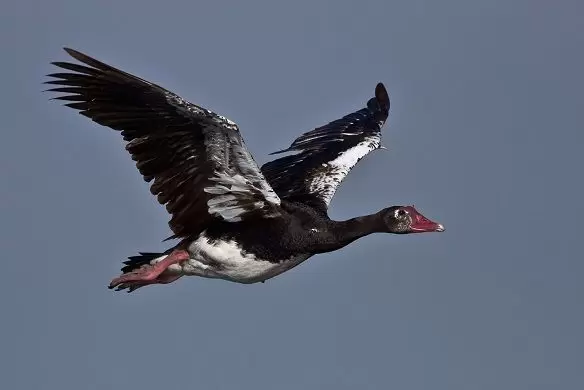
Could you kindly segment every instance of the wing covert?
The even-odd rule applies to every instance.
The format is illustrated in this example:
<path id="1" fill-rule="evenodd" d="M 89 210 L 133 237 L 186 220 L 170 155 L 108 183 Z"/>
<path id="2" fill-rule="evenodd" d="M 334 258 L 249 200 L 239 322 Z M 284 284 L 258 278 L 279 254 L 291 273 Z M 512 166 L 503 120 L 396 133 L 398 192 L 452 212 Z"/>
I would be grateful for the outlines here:
<path id="1" fill-rule="evenodd" d="M 224 117 L 187 101 L 175 94 L 157 85 L 103 63 L 77 51 L 65 48 L 66 52 L 84 65 L 53 61 L 53 65 L 71 72 L 49 74 L 53 79 L 45 83 L 57 86 L 48 90 L 67 94 L 54 99 L 68 101 L 65 105 L 74 109 L 97 123 L 121 132 L 123 139 L 127 141 L 126 150 L 130 153 L 145 181 L 152 182 L 150 189 L 172 216 L 169 224 L 176 237 L 185 237 L 197 233 L 211 219 L 216 218 L 231 222 L 239 221 L 244 216 L 272 217 L 279 215 L 280 199 L 266 180 L 252 156 L 247 149 L 236 124 Z"/>
<path id="2" fill-rule="evenodd" d="M 326 211 L 333 196 L 342 181 L 359 160 L 372 151 L 381 147 L 381 130 L 388 116 L 390 101 L 386 90 L 382 83 L 378 83 L 375 90 L 375 96 L 368 101 L 366 107 L 299 136 L 289 148 L 273 153 L 297 152 L 294 154 L 285 156 L 264 164 L 261 170 L 278 195 L 283 199 L 309 203 Z"/>

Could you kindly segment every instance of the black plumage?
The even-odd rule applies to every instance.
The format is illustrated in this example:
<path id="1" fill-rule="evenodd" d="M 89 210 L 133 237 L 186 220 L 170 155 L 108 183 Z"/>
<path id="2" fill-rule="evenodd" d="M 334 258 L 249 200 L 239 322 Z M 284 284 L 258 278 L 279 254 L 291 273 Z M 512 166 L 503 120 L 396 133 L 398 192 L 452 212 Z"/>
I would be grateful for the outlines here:
<path id="1" fill-rule="evenodd" d="M 301 135 L 286 149 L 275 153 L 294 153 L 267 163 L 260 169 L 246 147 L 237 125 L 225 117 L 192 103 L 157 85 L 103 63 L 72 49 L 64 49 L 81 64 L 54 62 L 55 66 L 68 71 L 50 74 L 50 91 L 63 94 L 54 98 L 96 122 L 120 132 L 139 171 L 150 185 L 151 191 L 172 216 L 169 225 L 179 243 L 163 253 L 142 252 L 124 262 L 121 275 L 110 283 L 110 288 L 134 290 L 148 284 L 169 283 L 184 275 L 219 278 L 241 283 L 253 283 L 266 280 L 296 266 L 315 254 L 336 250 L 366 235 L 379 232 L 399 234 L 445 230 L 443 226 L 427 219 L 410 206 L 391 206 L 376 213 L 341 221 L 333 221 L 328 216 L 328 206 L 340 183 L 361 158 L 381 146 L 381 129 L 387 120 L 390 104 L 386 88 L 379 82 L 374 95 L 362 109 Z"/>
<path id="2" fill-rule="evenodd" d="M 77 110 L 83 115 L 102 125 L 120 131 L 127 144 L 126 148 L 136 162 L 136 166 L 147 182 L 152 182 L 151 191 L 173 216 L 169 223 L 175 237 L 194 237 L 214 218 L 226 220 L 238 220 L 244 215 L 252 216 L 271 217 L 279 215 L 278 207 L 280 200 L 267 183 L 251 155 L 247 150 L 236 124 L 206 109 L 188 102 L 164 88 L 110 66 L 72 49 L 64 49 L 73 57 L 86 65 L 55 61 L 53 65 L 76 73 L 55 73 L 48 75 L 55 79 L 46 83 L 59 86 L 48 90 L 67 94 L 54 99 L 69 101 L 66 105 Z"/>
<path id="3" fill-rule="evenodd" d="M 358 161 L 371 151 L 380 147 L 381 130 L 388 116 L 390 105 L 389 97 L 382 83 L 376 85 L 375 96 L 369 100 L 366 107 L 299 136 L 287 149 L 272 153 L 276 154 L 290 152 L 297 152 L 264 164 L 261 169 L 270 184 L 282 199 L 304 202 L 320 209 L 325 212 L 331 199 L 340 183 Z"/>

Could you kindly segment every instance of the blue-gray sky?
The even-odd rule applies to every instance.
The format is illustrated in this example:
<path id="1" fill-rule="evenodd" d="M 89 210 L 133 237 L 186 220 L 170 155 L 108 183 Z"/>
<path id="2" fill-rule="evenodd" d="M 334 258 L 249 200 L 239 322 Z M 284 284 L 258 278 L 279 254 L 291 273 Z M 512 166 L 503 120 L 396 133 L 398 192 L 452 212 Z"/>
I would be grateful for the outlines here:
<path id="1" fill-rule="evenodd" d="M 0 243 L 2 250 L 1 389 L 401 389 L 465 390 L 584 389 L 583 284 L 584 185 L 582 181 L 584 135 L 584 32 L 581 1 L 462 0 L 354 1 L 129 1 L 29 0 L 4 4 L 0 18 L 2 140 L 0 144 Z M 105 287 L 127 255 L 166 248 L 160 241 L 169 234 L 166 211 L 155 202 L 125 151 L 120 136 L 41 94 L 43 75 L 54 71 L 48 62 L 68 59 L 61 47 L 73 47 L 172 90 L 239 123 L 248 146 L 260 164 L 268 160 L 267 153 L 287 146 L 297 135 L 363 106 L 379 80 L 386 84 L 393 104 L 383 137 L 389 152 L 376 152 L 360 162 L 343 183 L 331 205 L 332 218 L 342 219 L 372 212 L 392 204 L 412 204 L 447 227 L 444 234 L 367 237 L 338 252 L 319 256 L 265 284 L 245 285 L 187 277 L 172 285 L 144 288 L 133 294 L 114 293 Z"/>

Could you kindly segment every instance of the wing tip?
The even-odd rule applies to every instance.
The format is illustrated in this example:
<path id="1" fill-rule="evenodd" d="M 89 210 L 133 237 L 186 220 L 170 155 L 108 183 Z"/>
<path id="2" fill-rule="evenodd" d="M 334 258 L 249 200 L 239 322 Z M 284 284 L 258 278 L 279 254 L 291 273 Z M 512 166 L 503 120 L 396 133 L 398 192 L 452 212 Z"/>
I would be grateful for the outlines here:
<path id="1" fill-rule="evenodd" d="M 389 111 L 390 105 L 390 101 L 389 96 L 385 87 L 383 83 L 379 82 L 376 86 L 375 91 L 375 96 L 380 105 L 385 111 Z"/>
<path id="2" fill-rule="evenodd" d="M 112 67 L 100 61 L 99 61 L 92 57 L 77 50 L 67 47 L 63 47 L 63 50 L 69 55 L 76 60 L 84 64 L 89 66 L 100 70 L 104 70 L 108 69 Z"/>
<path id="3" fill-rule="evenodd" d="M 79 57 L 83 56 L 83 53 L 80 52 L 74 49 L 67 47 L 63 47 L 63 50 L 72 57 L 76 59 Z"/>

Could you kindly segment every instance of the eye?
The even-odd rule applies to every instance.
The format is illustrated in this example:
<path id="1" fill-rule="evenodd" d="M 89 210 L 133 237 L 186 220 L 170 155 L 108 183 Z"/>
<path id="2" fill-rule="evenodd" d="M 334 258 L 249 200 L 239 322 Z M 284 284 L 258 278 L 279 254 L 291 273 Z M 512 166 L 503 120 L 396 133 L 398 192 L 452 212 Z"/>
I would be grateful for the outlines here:
<path id="1" fill-rule="evenodd" d="M 396 210 L 394 215 L 397 217 L 404 217 L 402 216 L 406 215 L 406 211 L 403 209 L 399 209 L 397 210 Z"/>

